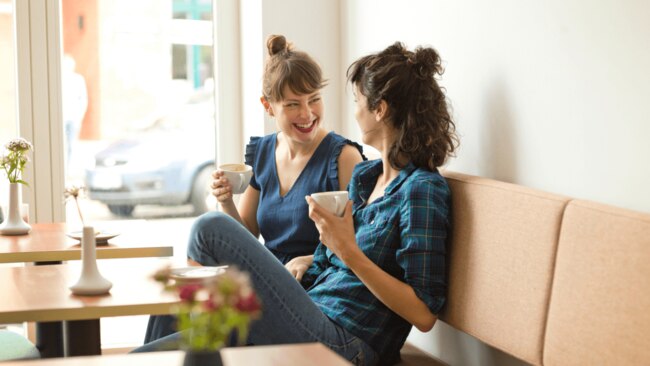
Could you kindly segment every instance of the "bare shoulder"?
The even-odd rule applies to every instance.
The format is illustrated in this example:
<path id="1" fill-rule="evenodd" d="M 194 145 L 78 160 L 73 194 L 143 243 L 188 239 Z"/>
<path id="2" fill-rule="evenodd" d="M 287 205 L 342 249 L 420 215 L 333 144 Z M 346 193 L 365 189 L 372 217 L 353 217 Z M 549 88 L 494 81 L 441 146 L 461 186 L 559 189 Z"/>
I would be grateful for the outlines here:
<path id="1" fill-rule="evenodd" d="M 350 145 L 346 145 L 342 150 L 338 158 L 338 172 L 339 186 L 343 189 L 347 187 L 352 175 L 355 165 L 363 161 L 361 154 L 358 149 Z"/>
<path id="2" fill-rule="evenodd" d="M 361 154 L 357 148 L 351 145 L 345 145 L 341 151 L 340 156 L 339 154 L 338 161 L 339 165 L 351 163 L 352 167 L 363 160 Z"/>

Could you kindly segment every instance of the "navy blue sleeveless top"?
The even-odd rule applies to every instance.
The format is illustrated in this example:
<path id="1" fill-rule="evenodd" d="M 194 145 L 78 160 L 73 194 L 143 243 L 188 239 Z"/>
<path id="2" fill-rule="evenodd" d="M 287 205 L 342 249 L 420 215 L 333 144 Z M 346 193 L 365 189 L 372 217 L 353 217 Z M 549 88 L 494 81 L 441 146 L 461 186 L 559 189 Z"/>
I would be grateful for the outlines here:
<path id="1" fill-rule="evenodd" d="M 317 192 L 340 190 L 338 176 L 338 158 L 345 145 L 355 146 L 362 154 L 362 146 L 330 131 L 321 142 L 292 187 L 285 196 L 281 196 L 275 156 L 277 133 L 261 137 L 252 137 L 246 148 L 245 158 L 246 164 L 253 167 L 253 176 L 249 184 L 261 193 L 257 213 L 257 222 L 266 246 L 283 264 L 297 256 L 313 254 L 319 240 L 319 234 L 313 222 L 308 216 L 308 207 L 304 196 Z"/>

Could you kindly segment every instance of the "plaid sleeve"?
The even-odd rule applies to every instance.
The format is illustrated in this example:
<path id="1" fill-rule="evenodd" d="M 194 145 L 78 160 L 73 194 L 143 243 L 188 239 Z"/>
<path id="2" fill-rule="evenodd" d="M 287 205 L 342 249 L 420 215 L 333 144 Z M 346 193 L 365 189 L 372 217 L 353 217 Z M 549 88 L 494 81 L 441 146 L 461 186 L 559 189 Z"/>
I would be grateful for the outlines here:
<path id="1" fill-rule="evenodd" d="M 301 282 L 303 288 L 307 289 L 313 284 L 316 279 L 324 270 L 326 266 L 326 261 L 328 260 L 326 254 L 326 247 L 321 243 L 319 243 L 314 253 L 313 263 L 303 275 Z"/>
<path id="2" fill-rule="evenodd" d="M 446 264 L 446 242 L 449 225 L 449 190 L 443 177 L 440 181 L 424 180 L 417 180 L 412 182 L 411 186 L 406 191 L 405 204 L 401 207 L 400 222 L 401 247 L 397 252 L 397 262 L 404 272 L 404 279 L 414 290 L 417 296 L 428 306 L 432 313 L 438 314 L 444 305 L 447 285 Z"/>

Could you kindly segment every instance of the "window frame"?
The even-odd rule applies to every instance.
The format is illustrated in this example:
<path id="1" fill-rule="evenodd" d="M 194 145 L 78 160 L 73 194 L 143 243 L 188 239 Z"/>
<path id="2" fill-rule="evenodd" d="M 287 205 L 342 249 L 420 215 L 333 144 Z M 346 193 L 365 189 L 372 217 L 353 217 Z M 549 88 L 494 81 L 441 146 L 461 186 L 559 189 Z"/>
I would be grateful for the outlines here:
<path id="1" fill-rule="evenodd" d="M 32 162 L 25 167 L 25 180 L 30 183 L 30 189 L 23 189 L 23 200 L 30 204 L 30 216 L 33 222 L 65 222 L 65 215 L 62 195 L 64 184 L 63 145 L 63 133 L 61 111 L 61 75 L 60 71 L 61 49 L 59 1 L 37 0 L 22 1 L 14 0 L 14 15 L 17 81 L 19 134 L 33 143 L 35 147 Z"/>

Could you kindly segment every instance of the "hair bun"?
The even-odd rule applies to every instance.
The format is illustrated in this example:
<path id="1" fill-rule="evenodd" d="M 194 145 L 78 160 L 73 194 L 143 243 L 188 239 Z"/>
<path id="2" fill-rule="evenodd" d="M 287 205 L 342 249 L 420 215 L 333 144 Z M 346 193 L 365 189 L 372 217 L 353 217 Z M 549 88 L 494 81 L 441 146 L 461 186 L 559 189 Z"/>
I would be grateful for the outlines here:
<path id="1" fill-rule="evenodd" d="M 283 35 L 270 35 L 267 39 L 267 49 L 270 56 L 276 55 L 276 54 L 287 51 L 291 51 L 292 47 L 291 43 L 288 43 L 286 39 Z"/>
<path id="2" fill-rule="evenodd" d="M 436 50 L 430 47 L 417 47 L 413 53 L 408 57 L 408 62 L 414 66 L 415 66 L 418 71 L 418 73 L 421 77 L 425 77 L 428 75 L 437 74 L 441 75 L 443 71 L 439 55 Z"/>

